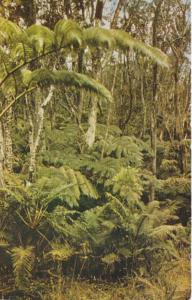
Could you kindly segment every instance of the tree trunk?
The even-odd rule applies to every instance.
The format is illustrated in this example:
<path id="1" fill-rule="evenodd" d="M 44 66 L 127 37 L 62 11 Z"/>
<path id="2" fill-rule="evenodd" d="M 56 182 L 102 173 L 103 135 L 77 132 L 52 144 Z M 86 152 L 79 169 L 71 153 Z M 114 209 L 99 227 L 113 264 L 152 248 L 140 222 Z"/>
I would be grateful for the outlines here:
<path id="1" fill-rule="evenodd" d="M 30 117 L 31 131 L 29 144 L 30 146 L 30 153 L 29 172 L 29 181 L 32 182 L 34 181 L 34 176 L 36 169 L 36 156 L 37 152 L 40 142 L 41 134 L 43 129 L 44 117 L 44 112 L 45 108 L 50 101 L 52 97 L 54 89 L 54 88 L 52 85 L 47 96 L 43 102 L 39 101 L 37 104 L 37 112 L 35 117 L 33 121 L 31 116 L 31 119 Z"/>
<path id="2" fill-rule="evenodd" d="M 12 172 L 13 162 L 13 156 L 12 139 L 11 135 L 12 115 L 12 108 L 10 108 L 7 112 L 4 118 L 4 140 L 5 158 L 5 163 L 6 169 L 10 172 Z M 9 105 L 11 101 L 11 98 L 8 98 L 6 102 L 7 102 L 6 105 Z"/>
<path id="3" fill-rule="evenodd" d="M 90 149 L 92 147 L 95 141 L 96 128 L 97 120 L 97 98 L 95 97 L 93 97 L 91 105 L 91 110 L 88 122 L 89 126 L 88 130 L 86 134 L 86 143 Z"/>
<path id="4" fill-rule="evenodd" d="M 4 177 L 4 146 L 3 133 L 2 124 L 0 120 L 0 188 L 4 188 L 5 184 Z"/>
<path id="5" fill-rule="evenodd" d="M 152 83 L 152 93 L 151 114 L 151 146 L 153 154 L 151 171 L 152 169 L 152 173 L 156 178 L 156 170 L 157 172 L 156 164 L 157 160 L 156 153 L 157 131 L 157 105 L 158 101 L 157 88 L 157 84 L 158 68 L 157 64 L 154 64 L 153 68 Z M 158 19 L 162 2 L 163 2 L 163 0 L 159 0 L 155 9 L 154 17 L 153 22 L 153 46 L 157 48 L 157 31 Z M 150 201 L 154 201 L 155 197 L 155 186 L 152 182 L 150 190 Z"/>
<path id="6" fill-rule="evenodd" d="M 93 97 L 93 98 L 91 102 L 91 111 L 90 113 L 88 122 L 89 126 L 88 130 L 86 133 L 85 139 L 86 143 L 90 149 L 92 147 L 95 141 L 96 130 L 97 118 L 97 113 L 98 107 L 97 109 L 98 104 L 97 97 Z M 100 58 L 100 53 L 99 49 L 97 49 L 94 54 L 92 58 L 92 66 L 93 76 L 96 78 L 94 79 L 98 79 L 99 66 Z M 102 18 L 103 6 L 103 1 L 99 0 L 97 0 L 95 18 L 95 26 L 99 26 L 101 22 Z"/>
<path id="7" fill-rule="evenodd" d="M 146 105 L 144 95 L 144 76 L 142 73 L 141 78 L 141 90 L 140 88 L 141 94 L 141 101 L 143 108 L 143 123 L 141 134 L 140 136 L 141 138 L 145 136 L 146 126 Z"/>
<path id="8" fill-rule="evenodd" d="M 36 16 L 37 12 L 36 9 L 37 11 L 36 4 L 36 0 L 24 0 L 22 1 L 23 7 L 23 17 L 25 22 L 27 26 L 30 26 L 36 23 Z"/>
<path id="9" fill-rule="evenodd" d="M 77 102 L 78 108 L 78 121 L 80 125 L 81 123 L 81 121 L 83 109 L 84 100 L 83 102 L 83 91 L 79 90 L 77 93 L 77 100 L 78 104 Z M 81 49 L 78 54 L 78 71 L 79 73 L 83 73 L 84 69 L 83 67 L 84 63 L 83 65 L 84 55 L 84 51 L 85 50 Z"/>
<path id="10" fill-rule="evenodd" d="M 114 14 L 111 24 L 111 28 L 115 28 L 117 27 L 117 23 L 119 15 L 123 6 L 125 2 L 125 0 L 119 0 Z"/>

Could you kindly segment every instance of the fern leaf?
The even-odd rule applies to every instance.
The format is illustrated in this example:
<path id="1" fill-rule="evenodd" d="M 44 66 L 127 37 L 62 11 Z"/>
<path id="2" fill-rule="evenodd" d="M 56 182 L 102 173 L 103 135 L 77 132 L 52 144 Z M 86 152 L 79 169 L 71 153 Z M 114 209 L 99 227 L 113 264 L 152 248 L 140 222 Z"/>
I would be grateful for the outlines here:
<path id="1" fill-rule="evenodd" d="M 83 38 L 82 34 L 82 30 L 79 25 L 75 22 L 71 20 L 61 20 L 59 21 L 58 21 L 54 29 L 55 35 L 55 39 L 57 47 L 61 48 L 62 47 L 66 47 L 73 46 L 76 48 L 82 45 L 82 38 Z"/>
<path id="2" fill-rule="evenodd" d="M 22 32 L 22 30 L 14 23 L 8 20 L 1 17 L 0 18 L 0 44 L 2 44 L 8 41 L 10 42 L 15 41 L 16 41 L 18 37 Z"/>
<path id="3" fill-rule="evenodd" d="M 75 87 L 81 89 L 85 89 L 85 90 L 96 94 L 96 95 L 109 101 L 112 101 L 112 97 L 110 92 L 101 84 L 95 80 L 85 75 L 79 73 L 67 71 L 63 70 L 64 71 L 52 71 L 45 69 L 39 69 L 37 70 L 31 73 L 31 74 L 28 78 L 28 84 L 34 82 L 41 84 L 47 84 L 45 85 L 56 84 L 63 84 L 67 87 Z"/>
<path id="4" fill-rule="evenodd" d="M 33 25 L 28 28 L 27 27 L 26 33 L 28 38 L 31 45 L 37 53 L 44 52 L 46 49 L 46 51 L 52 49 L 52 48 L 54 44 L 54 34 L 51 30 L 44 26 L 40 25 Z"/>
<path id="5" fill-rule="evenodd" d="M 11 256 L 12 258 L 14 271 L 16 284 L 18 287 L 22 288 L 28 283 L 28 279 L 30 278 L 33 267 L 34 259 L 34 251 L 33 253 L 34 247 L 30 246 L 29 246 L 25 248 L 21 247 L 14 247 L 11 252 L 12 252 Z"/>
<path id="6" fill-rule="evenodd" d="M 162 66 L 169 67 L 170 65 L 169 59 L 167 55 L 165 54 L 159 49 L 146 44 L 130 36 L 128 33 L 121 30 L 111 30 L 103 28 L 97 28 L 91 27 L 93 28 L 86 29 L 84 32 L 84 38 L 88 46 L 95 47 L 104 47 L 113 50 L 122 50 L 124 51 L 130 48 L 136 49 L 153 59 L 154 61 Z"/>
<path id="7" fill-rule="evenodd" d="M 73 254 L 74 256 L 74 250 L 69 244 L 65 243 L 64 245 L 57 243 L 52 243 L 52 250 L 49 251 L 46 255 L 46 256 L 50 256 L 52 257 L 54 261 L 65 261 L 69 259 Z"/>

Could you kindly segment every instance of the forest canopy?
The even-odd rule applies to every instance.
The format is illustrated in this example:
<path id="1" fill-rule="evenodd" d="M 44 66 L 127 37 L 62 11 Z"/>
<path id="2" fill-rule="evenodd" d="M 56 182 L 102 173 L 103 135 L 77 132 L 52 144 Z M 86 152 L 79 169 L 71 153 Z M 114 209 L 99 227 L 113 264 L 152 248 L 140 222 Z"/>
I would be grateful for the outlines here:
<path id="1" fill-rule="evenodd" d="M 190 297 L 190 154 L 190 23 L 189 16 L 190 4 L 188 0 L 128 0 L 48 1 L 2 0 L 0 6 L 0 222 L 0 296 L 10 299 L 94 299 L 108 300 L 115 299 L 184 300 Z"/>

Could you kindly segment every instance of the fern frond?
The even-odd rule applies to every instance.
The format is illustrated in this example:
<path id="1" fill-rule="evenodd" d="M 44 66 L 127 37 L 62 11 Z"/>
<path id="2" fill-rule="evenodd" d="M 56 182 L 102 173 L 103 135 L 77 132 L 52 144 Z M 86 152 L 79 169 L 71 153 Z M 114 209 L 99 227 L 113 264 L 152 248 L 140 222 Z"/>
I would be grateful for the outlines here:
<path id="1" fill-rule="evenodd" d="M 106 181 L 105 185 L 112 188 L 113 195 L 114 194 L 118 194 L 123 198 L 128 200 L 129 201 L 133 201 L 137 202 L 139 199 L 141 195 L 143 189 L 141 183 L 138 172 L 138 170 L 133 168 L 127 167 L 129 168 L 122 168 L 119 173 L 116 174 L 113 178 Z"/>
<path id="2" fill-rule="evenodd" d="M 9 42 L 16 41 L 18 36 L 22 33 L 22 31 L 19 26 L 12 22 L 8 20 L 1 17 L 0 18 L 0 44 L 2 44 L 6 42 Z"/>
<path id="3" fill-rule="evenodd" d="M 46 205 L 54 202 L 55 199 L 59 199 L 60 201 L 65 203 L 69 205 L 69 207 L 79 206 L 79 201 L 81 196 L 84 195 L 90 198 L 98 199 L 98 194 L 95 187 L 91 183 L 83 174 L 78 171 L 72 169 L 68 167 L 62 167 L 58 169 L 51 169 L 45 168 L 41 170 L 41 178 L 36 182 L 35 187 L 41 190 L 41 197 L 43 198 Z M 44 171 L 46 174 L 42 175 Z"/>
<path id="4" fill-rule="evenodd" d="M 84 39 L 86 43 L 89 47 L 92 47 L 99 48 L 97 47 L 111 49 L 113 50 L 116 46 L 116 40 L 114 36 L 112 35 L 112 31 L 104 28 L 95 27 L 91 27 L 83 31 L 84 37 Z"/>
<path id="5" fill-rule="evenodd" d="M 102 262 L 103 262 L 108 265 L 110 265 L 114 264 L 114 263 L 119 261 L 119 259 L 118 255 L 117 255 L 114 253 L 110 253 L 101 258 Z"/>
<path id="6" fill-rule="evenodd" d="M 162 66 L 167 67 L 171 66 L 170 65 L 169 57 L 159 49 L 146 44 L 130 36 L 127 32 L 119 30 L 112 30 L 112 35 L 115 37 L 117 46 L 118 47 L 123 50 L 126 50 L 130 48 L 136 49 L 153 59 L 154 61 L 155 62 Z"/>
<path id="7" fill-rule="evenodd" d="M 98 28 L 92 27 L 85 30 L 84 31 L 84 38 L 88 46 L 95 47 L 104 47 L 108 49 L 115 50 L 122 50 L 124 51 L 129 49 L 130 48 L 136 49 L 153 59 L 154 61 L 162 66 L 167 67 L 171 66 L 170 65 L 169 59 L 167 55 L 165 54 L 159 49 L 146 44 L 130 36 L 127 32 L 120 30 L 111 30 L 103 28 Z"/>
<path id="8" fill-rule="evenodd" d="M 153 229 L 150 235 L 152 237 L 158 240 L 164 240 L 168 237 L 172 235 L 171 234 L 174 232 L 177 232 L 182 230 L 182 232 L 184 228 L 183 227 L 181 224 L 177 224 L 175 225 L 163 225 L 156 227 L 158 228 Z"/>
<path id="9" fill-rule="evenodd" d="M 69 259 L 70 257 L 74 255 L 74 250 L 69 244 L 65 243 L 64 245 L 62 244 L 56 243 L 52 243 L 51 246 L 52 246 L 52 250 L 49 251 L 46 255 L 46 256 L 50 256 L 55 261 L 65 261 Z"/>
<path id="10" fill-rule="evenodd" d="M 0 248 L 7 248 L 9 245 L 8 237 L 6 232 L 5 231 L 1 229 L 0 232 Z"/>
<path id="11" fill-rule="evenodd" d="M 83 74 L 78 73 L 70 71 L 52 71 L 45 69 L 38 69 L 30 74 L 28 78 L 28 84 L 35 82 L 40 84 L 44 84 L 48 85 L 53 84 L 63 84 L 67 87 L 75 87 L 81 89 L 83 89 L 92 93 L 95 93 L 96 95 L 109 101 L 112 101 L 112 97 L 110 92 L 101 84 L 95 80 Z"/>
<path id="12" fill-rule="evenodd" d="M 21 288 L 25 286 L 27 283 L 29 278 L 30 278 L 33 267 L 34 259 L 34 251 L 33 253 L 34 247 L 30 246 L 25 247 L 27 248 L 19 247 L 14 247 L 11 252 L 12 253 L 11 255 L 13 263 L 14 272 L 15 276 L 16 285 Z"/>
<path id="13" fill-rule="evenodd" d="M 26 33 L 32 48 L 38 53 L 46 51 L 52 49 L 52 48 L 54 44 L 54 32 L 51 31 L 51 30 L 44 26 L 40 25 L 33 25 L 26 29 Z"/>
<path id="14" fill-rule="evenodd" d="M 81 46 L 82 44 L 83 35 L 82 34 L 82 30 L 79 25 L 75 22 L 71 20 L 62 20 L 58 21 L 54 28 L 56 45 L 57 45 L 58 48 L 72 46 L 76 48 Z"/>

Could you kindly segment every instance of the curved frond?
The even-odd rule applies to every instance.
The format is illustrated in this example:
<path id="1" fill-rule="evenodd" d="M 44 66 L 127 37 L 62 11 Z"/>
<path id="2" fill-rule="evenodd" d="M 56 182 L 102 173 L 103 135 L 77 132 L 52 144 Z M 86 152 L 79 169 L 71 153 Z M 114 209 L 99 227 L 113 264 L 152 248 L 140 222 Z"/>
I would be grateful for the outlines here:
<path id="1" fill-rule="evenodd" d="M 31 73 L 31 75 L 28 74 L 28 83 L 36 83 L 48 85 L 53 84 L 63 84 L 67 87 L 75 87 L 80 89 L 84 89 L 87 91 L 94 93 L 98 96 L 103 98 L 109 101 L 113 100 L 112 99 L 111 93 L 101 84 L 95 80 L 83 74 L 78 73 L 70 71 L 63 70 L 61 71 L 50 71 L 46 69 L 39 69 Z"/>
<path id="2" fill-rule="evenodd" d="M 157 63 L 163 66 L 168 67 L 169 67 L 170 64 L 168 56 L 159 49 L 146 44 L 130 36 L 127 32 L 120 30 L 113 30 L 102 28 L 98 28 L 92 27 L 85 30 L 84 31 L 84 37 L 85 41 L 89 47 L 104 47 L 108 49 L 115 50 L 122 50 L 124 51 L 130 48 L 136 49 L 140 51 L 151 58 Z"/>
<path id="3" fill-rule="evenodd" d="M 171 66 L 170 65 L 170 64 L 168 56 L 159 49 L 155 47 L 153 47 L 134 38 L 130 36 L 127 32 L 119 30 L 112 30 L 112 34 L 114 37 L 115 38 L 117 47 L 123 50 L 128 50 L 126 49 L 131 48 L 136 49 L 140 51 L 144 54 L 148 56 L 154 60 L 154 61 L 160 65 L 167 67 Z"/>
<path id="4" fill-rule="evenodd" d="M 78 47 L 82 45 L 82 38 L 83 40 L 82 30 L 79 25 L 75 22 L 71 20 L 61 20 L 57 22 L 57 23 L 54 30 L 55 34 L 56 45 L 59 47 L 64 47 L 73 46 L 78 48 Z"/>
<path id="5" fill-rule="evenodd" d="M 32 46 L 37 52 L 43 52 L 46 50 L 47 50 L 51 49 L 54 44 L 54 34 L 51 30 L 44 26 L 35 24 L 35 25 L 30 26 L 26 31 L 27 35 Z"/>
<path id="6" fill-rule="evenodd" d="M 21 34 L 22 31 L 20 27 L 16 24 L 8 20 L 1 17 L 0 18 L 0 44 L 4 43 L 4 42 L 12 40 L 16 40 L 18 35 Z"/>
<path id="7" fill-rule="evenodd" d="M 52 243 L 52 250 L 49 251 L 46 255 L 46 256 L 50 256 L 55 261 L 65 261 L 69 259 L 70 257 L 74 255 L 74 249 L 68 244 L 67 243 L 63 245 L 64 244 Z"/>
<path id="8" fill-rule="evenodd" d="M 112 31 L 104 28 L 95 27 L 91 27 L 85 30 L 84 31 L 84 36 L 85 42 L 89 45 L 87 46 L 96 47 L 104 47 L 108 49 L 112 49 L 115 48 L 116 44 L 116 40 L 114 36 L 112 35 Z"/>

